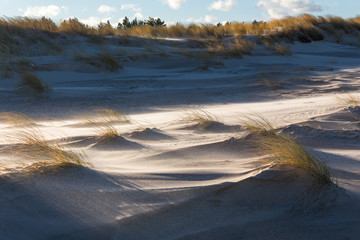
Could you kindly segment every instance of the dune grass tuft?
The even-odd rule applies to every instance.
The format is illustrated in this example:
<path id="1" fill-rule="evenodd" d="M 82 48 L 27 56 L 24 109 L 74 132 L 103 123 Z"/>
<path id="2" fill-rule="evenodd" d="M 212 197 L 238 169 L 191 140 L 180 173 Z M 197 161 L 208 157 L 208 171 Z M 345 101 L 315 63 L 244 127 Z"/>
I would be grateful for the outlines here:
<path id="1" fill-rule="evenodd" d="M 77 51 L 74 51 L 73 54 L 74 59 L 93 66 L 99 69 L 103 68 L 109 71 L 114 72 L 118 70 L 123 68 L 122 64 L 115 58 L 112 54 L 104 52 L 105 53 L 99 53 L 95 55 L 90 55 L 86 53 Z"/>
<path id="2" fill-rule="evenodd" d="M 310 173 L 317 181 L 316 185 L 317 184 L 323 185 L 324 184 L 329 184 L 332 182 L 330 173 L 330 169 L 328 165 L 311 154 L 301 145 L 294 140 L 287 136 L 283 134 L 276 135 L 272 135 L 264 137 L 259 140 L 260 150 L 265 154 L 269 155 L 270 160 L 274 161 L 274 163 L 279 164 L 291 166 L 303 169 Z"/>
<path id="3" fill-rule="evenodd" d="M 0 118 L 14 125 L 15 129 L 14 133 L 9 136 L 9 141 L 13 143 L 13 147 L 10 148 L 10 152 L 20 157 L 26 161 L 31 161 L 35 163 L 37 167 L 52 166 L 61 166 L 61 167 L 73 165 L 77 165 L 86 166 L 90 165 L 87 161 L 85 155 L 64 149 L 57 140 L 50 141 L 46 140 L 41 130 L 36 125 L 34 120 L 24 114 L 12 113 L 1 113 Z"/>
<path id="4" fill-rule="evenodd" d="M 33 91 L 38 94 L 40 94 L 44 92 L 48 89 L 49 89 L 49 85 L 46 82 L 35 75 L 31 73 L 27 72 L 26 72 L 22 74 L 20 81 L 18 84 L 19 87 L 25 87 L 29 88 Z"/>
<path id="5" fill-rule="evenodd" d="M 244 55 L 251 55 L 252 50 L 254 49 L 256 45 L 255 42 L 249 40 L 243 39 L 236 39 L 235 38 L 234 43 L 228 44 L 224 44 L 226 43 L 219 41 L 214 42 L 216 43 L 209 42 L 211 43 L 208 47 L 208 52 L 211 54 L 216 54 L 221 56 L 230 57 L 241 57 Z"/>
<path id="6" fill-rule="evenodd" d="M 359 96 L 355 96 L 351 94 L 350 94 L 346 96 L 338 96 L 336 97 L 338 101 L 340 104 L 345 106 L 346 107 L 353 107 L 360 106 L 360 98 Z"/>
<path id="7" fill-rule="evenodd" d="M 99 53 L 98 56 L 99 60 L 105 65 L 106 69 L 112 72 L 114 72 L 118 70 L 123 68 L 119 61 L 112 55 L 109 53 Z"/>
<path id="8" fill-rule="evenodd" d="M 277 53 L 280 55 L 285 56 L 291 56 L 292 54 L 290 47 L 285 45 L 279 44 L 275 44 L 274 49 L 276 52 Z"/>
<path id="9" fill-rule="evenodd" d="M 198 110 L 189 111 L 185 111 L 185 120 L 195 121 L 200 123 L 205 122 L 221 122 L 221 120 L 215 115 L 207 111 L 202 109 L 198 109 Z"/>
<path id="10" fill-rule="evenodd" d="M 104 108 L 96 110 L 99 120 L 95 122 L 98 127 L 99 131 L 98 131 L 101 138 L 112 138 L 120 136 L 120 134 L 114 124 L 119 122 L 124 123 L 131 123 L 131 119 L 125 114 L 119 112 L 108 108 Z"/>
<path id="11" fill-rule="evenodd" d="M 247 117 L 242 121 L 242 125 L 244 125 L 248 130 L 259 135 L 266 136 L 276 135 L 277 134 L 275 129 L 272 125 L 266 118 L 261 115 L 257 114 L 254 114 L 253 116 Z"/>
<path id="12" fill-rule="evenodd" d="M 256 151 L 268 156 L 267 159 L 277 164 L 285 165 L 303 169 L 309 173 L 317 180 L 316 184 L 327 184 L 331 183 L 330 169 L 328 165 L 311 154 L 301 145 L 291 138 L 281 133 L 277 133 L 276 129 L 272 125 L 267 119 L 260 115 L 255 115 L 243 121 L 245 127 L 256 134 L 255 140 L 252 140 L 257 147 Z"/>

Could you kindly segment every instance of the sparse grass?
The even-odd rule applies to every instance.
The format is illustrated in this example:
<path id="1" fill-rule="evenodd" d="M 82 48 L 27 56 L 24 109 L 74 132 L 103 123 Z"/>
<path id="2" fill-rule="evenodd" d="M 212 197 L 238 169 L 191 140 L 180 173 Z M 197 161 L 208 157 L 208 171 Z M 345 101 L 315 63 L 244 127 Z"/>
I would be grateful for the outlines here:
<path id="1" fill-rule="evenodd" d="M 221 120 L 215 115 L 207 111 L 202 109 L 198 109 L 198 110 L 189 111 L 185 111 L 185 120 L 194 121 L 201 123 L 206 122 L 221 122 Z"/>
<path id="2" fill-rule="evenodd" d="M 256 134 L 263 136 L 268 136 L 275 135 L 277 134 L 275 129 L 272 125 L 266 118 L 261 115 L 257 114 L 255 114 L 250 117 L 246 117 L 242 122 L 243 127 L 244 126 L 250 131 Z"/>
<path id="3" fill-rule="evenodd" d="M 101 53 L 97 55 L 99 59 L 105 66 L 109 71 L 114 72 L 118 70 L 123 68 L 119 61 L 112 55 L 109 53 Z"/>
<path id="4" fill-rule="evenodd" d="M 336 97 L 339 103 L 343 106 L 348 107 L 352 106 L 352 107 L 356 106 L 360 106 L 360 97 L 349 94 L 350 95 L 344 96 L 338 96 Z"/>
<path id="5" fill-rule="evenodd" d="M 227 57 L 241 57 L 246 54 L 250 56 L 252 51 L 256 46 L 255 42 L 249 40 L 241 39 L 238 38 L 234 40 L 234 43 L 228 44 L 223 43 L 218 41 L 214 44 L 210 45 L 208 48 L 208 52 L 214 54 L 216 54 Z"/>
<path id="6" fill-rule="evenodd" d="M 22 74 L 20 81 L 18 84 L 19 87 L 24 87 L 29 88 L 35 93 L 40 94 L 44 92 L 49 89 L 49 85 L 43 80 L 39 78 L 35 75 L 31 73 L 27 72 L 26 72 Z"/>
<path id="7" fill-rule="evenodd" d="M 282 44 L 275 44 L 274 49 L 276 52 L 277 53 L 280 55 L 285 56 L 291 56 L 292 54 L 290 47 Z"/>
<path id="8" fill-rule="evenodd" d="M 281 164 L 303 169 L 310 173 L 317 181 L 316 184 L 323 185 L 329 184 L 332 182 L 331 178 L 330 169 L 328 165 L 311 154 L 301 145 L 294 140 L 289 137 L 282 134 L 276 135 L 270 135 L 260 139 L 259 141 L 260 149 L 264 154 L 268 155 L 270 160 L 277 164 Z"/>
<path id="9" fill-rule="evenodd" d="M 103 68 L 112 72 L 114 72 L 118 70 L 123 68 L 121 64 L 114 56 L 109 53 L 99 53 L 96 55 L 90 55 L 86 53 L 77 51 L 74 51 L 73 54 L 74 59 L 96 67 L 100 69 Z"/>
<path id="10" fill-rule="evenodd" d="M 36 125 L 34 120 L 24 114 L 12 113 L 2 113 L 0 116 L 1 119 L 5 119 L 8 123 L 13 124 L 16 128 L 13 134 L 9 135 L 9 140 L 14 146 L 10 148 L 10 152 L 20 157 L 26 161 L 30 161 L 36 164 L 38 168 L 46 166 L 61 166 L 61 167 L 73 165 L 79 165 L 84 166 L 91 165 L 86 161 L 86 157 L 84 154 L 76 153 L 72 151 L 66 150 L 61 146 L 59 142 L 55 140 L 51 141 L 46 140 L 41 130 Z"/>
<path id="11" fill-rule="evenodd" d="M 92 122 L 97 124 L 99 130 L 98 131 L 101 138 L 112 138 L 120 136 L 120 134 L 114 124 L 119 122 L 124 123 L 130 123 L 131 119 L 126 115 L 117 111 L 108 108 L 104 108 L 96 111 L 99 119 L 95 123 L 94 121 Z"/>

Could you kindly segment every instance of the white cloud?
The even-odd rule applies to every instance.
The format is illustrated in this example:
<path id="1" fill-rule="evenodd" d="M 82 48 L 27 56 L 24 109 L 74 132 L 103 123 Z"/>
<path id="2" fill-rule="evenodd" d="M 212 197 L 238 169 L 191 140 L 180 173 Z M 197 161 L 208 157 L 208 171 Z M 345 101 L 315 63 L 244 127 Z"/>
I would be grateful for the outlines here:
<path id="1" fill-rule="evenodd" d="M 145 18 L 144 17 L 142 13 L 143 12 L 137 12 L 134 14 L 134 18 L 141 19 Z"/>
<path id="2" fill-rule="evenodd" d="M 136 6 L 138 5 L 132 4 L 122 4 L 120 8 L 122 10 L 129 10 L 135 12 L 134 14 L 134 18 L 141 19 L 145 18 L 144 17 L 142 13 L 142 9 L 138 7 Z"/>
<path id="3" fill-rule="evenodd" d="M 105 5 L 101 5 L 98 9 L 97 11 L 100 13 L 107 13 L 116 12 L 116 8 L 109 6 Z"/>
<path id="4" fill-rule="evenodd" d="M 311 0 L 260 0 L 257 4 L 258 7 L 266 9 L 271 18 L 280 18 L 288 16 L 301 14 L 314 12 L 318 12 L 322 11 L 322 10 L 321 6 L 315 3 Z"/>
<path id="5" fill-rule="evenodd" d="M 204 17 L 199 18 L 195 19 L 193 18 L 189 18 L 185 21 L 187 22 L 192 23 L 207 23 L 205 24 L 215 23 L 218 19 L 218 17 L 211 15 L 207 15 Z"/>
<path id="6" fill-rule="evenodd" d="M 92 16 L 86 19 L 79 19 L 79 21 L 87 25 L 95 27 L 98 26 L 98 25 L 100 22 L 105 23 L 112 18 L 108 17 L 106 18 L 101 18 L 96 16 Z"/>
<path id="7" fill-rule="evenodd" d="M 162 0 L 163 3 L 168 5 L 170 8 L 175 9 L 175 10 L 180 8 L 182 4 L 186 2 L 186 0 Z"/>
<path id="8" fill-rule="evenodd" d="M 237 2 L 234 0 L 223 0 L 225 1 L 220 0 L 215 2 L 214 2 L 210 5 L 208 9 L 211 10 L 229 11 L 230 10 L 233 8 L 237 7 Z"/>
<path id="9" fill-rule="evenodd" d="M 136 5 L 134 4 L 122 4 L 121 6 L 121 10 L 129 10 L 137 12 L 141 12 L 143 10 L 140 8 L 136 7 Z"/>
<path id="10" fill-rule="evenodd" d="M 63 6 L 60 7 L 55 5 L 50 5 L 46 6 L 28 6 L 25 10 L 21 9 L 17 9 L 22 12 L 23 12 L 23 16 L 30 17 L 44 17 L 42 16 L 49 17 L 53 17 L 57 16 L 61 13 L 67 10 L 67 7 Z"/>

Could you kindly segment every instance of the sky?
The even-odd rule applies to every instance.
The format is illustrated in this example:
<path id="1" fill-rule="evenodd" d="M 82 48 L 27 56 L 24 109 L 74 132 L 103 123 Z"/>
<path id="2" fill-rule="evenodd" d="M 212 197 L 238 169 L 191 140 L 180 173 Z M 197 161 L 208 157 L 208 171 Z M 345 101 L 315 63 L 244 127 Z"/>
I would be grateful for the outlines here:
<path id="1" fill-rule="evenodd" d="M 111 24 L 115 26 L 126 16 L 131 19 L 136 17 L 139 19 L 146 19 L 149 17 L 159 17 L 169 25 L 179 22 L 185 24 L 195 23 L 212 24 L 236 21 L 241 22 L 262 21 L 289 16 L 295 16 L 300 14 L 307 13 L 317 16 L 323 16 L 332 15 L 347 18 L 354 17 L 360 14 L 360 0 L 105 0 L 101 1 L 81 0 L 0 0 L 1 7 L 0 14 L 3 17 L 15 17 L 19 16 L 36 17 L 46 16 L 52 19 L 56 22 L 60 22 L 61 20 L 75 17 L 84 23 L 95 27 L 100 22 L 105 22 L 109 20 Z"/>

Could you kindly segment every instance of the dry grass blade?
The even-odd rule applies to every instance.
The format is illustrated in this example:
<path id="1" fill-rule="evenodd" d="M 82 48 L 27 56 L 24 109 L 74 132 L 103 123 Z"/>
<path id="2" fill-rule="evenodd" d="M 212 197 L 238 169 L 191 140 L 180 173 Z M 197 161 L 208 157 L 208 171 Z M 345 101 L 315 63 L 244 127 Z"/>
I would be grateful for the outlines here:
<path id="1" fill-rule="evenodd" d="M 319 184 L 327 184 L 331 183 L 330 169 L 328 165 L 317 158 L 311 154 L 302 146 L 294 140 L 282 134 L 277 135 L 269 136 L 260 139 L 259 142 L 260 148 L 263 153 L 271 156 L 270 159 L 279 164 L 283 164 L 303 169 L 310 173 L 311 175 L 315 177 Z"/>

